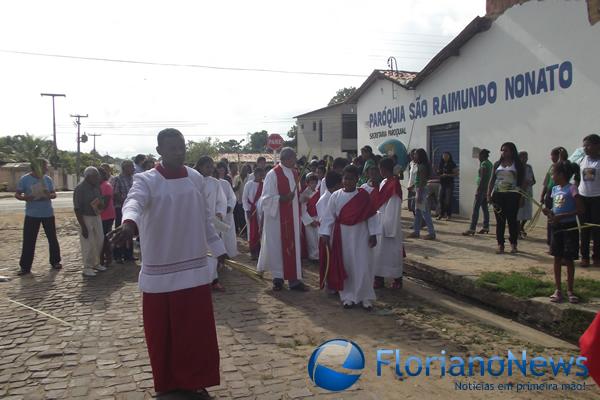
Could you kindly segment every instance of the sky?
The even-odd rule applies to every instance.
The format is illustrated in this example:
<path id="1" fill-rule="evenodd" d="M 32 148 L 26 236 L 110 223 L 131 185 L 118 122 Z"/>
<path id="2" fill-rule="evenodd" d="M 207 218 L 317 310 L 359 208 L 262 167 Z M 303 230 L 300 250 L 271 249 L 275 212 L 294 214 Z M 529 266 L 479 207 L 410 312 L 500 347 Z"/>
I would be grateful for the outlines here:
<path id="1" fill-rule="evenodd" d="M 418 71 L 476 16 L 485 14 L 485 0 L 382 0 L 226 1 L 117 1 L 5 0 L 0 3 L 0 136 L 28 134 L 52 139 L 52 101 L 39 93 L 65 93 L 66 98 L 56 98 L 57 141 L 59 149 L 75 151 L 77 130 L 70 115 L 83 114 L 81 132 L 97 134 L 96 148 L 99 153 L 122 157 L 143 153 L 155 153 L 156 133 L 166 127 L 176 127 L 190 140 L 247 140 L 247 133 L 263 130 L 284 135 L 295 122 L 294 116 L 325 106 L 338 89 L 351 86 L 358 87 L 374 69 L 387 69 L 388 57 L 395 56 L 399 70 Z M 82 143 L 82 151 L 91 151 L 93 142 Z"/>

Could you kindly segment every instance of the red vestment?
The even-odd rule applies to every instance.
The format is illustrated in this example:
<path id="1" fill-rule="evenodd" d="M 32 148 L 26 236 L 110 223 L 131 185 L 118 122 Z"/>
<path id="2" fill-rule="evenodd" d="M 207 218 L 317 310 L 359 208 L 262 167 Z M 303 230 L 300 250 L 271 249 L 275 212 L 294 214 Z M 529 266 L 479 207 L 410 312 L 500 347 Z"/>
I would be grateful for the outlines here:
<path id="1" fill-rule="evenodd" d="M 282 249 L 283 271 L 284 279 L 293 281 L 297 279 L 295 231 L 294 216 L 292 199 L 291 201 L 279 203 L 280 219 L 280 226 Z M 292 188 L 280 164 L 273 168 L 276 174 L 278 191 L 280 196 L 285 196 L 292 192 Z M 295 184 L 298 182 L 298 173 L 294 168 L 293 172 Z M 297 194 L 295 201 L 299 201 Z"/>
<path id="2" fill-rule="evenodd" d="M 374 208 L 377 210 L 390 199 L 394 194 L 398 195 L 402 200 L 402 192 L 401 185 L 398 178 L 395 176 L 387 178 L 386 182 L 383 187 L 379 191 L 377 187 L 372 191 L 371 196 Z"/>
<path id="3" fill-rule="evenodd" d="M 588 369 L 589 374 L 599 386 L 600 384 L 600 313 L 598 313 L 591 324 L 580 338 L 579 341 L 581 355 L 587 358 L 585 364 Z"/>
<path id="4" fill-rule="evenodd" d="M 257 190 L 253 202 L 249 202 L 251 206 L 250 212 L 249 227 L 249 248 L 252 253 L 257 252 L 260 247 L 259 225 L 256 205 L 262 194 L 263 182 L 259 182 Z"/>

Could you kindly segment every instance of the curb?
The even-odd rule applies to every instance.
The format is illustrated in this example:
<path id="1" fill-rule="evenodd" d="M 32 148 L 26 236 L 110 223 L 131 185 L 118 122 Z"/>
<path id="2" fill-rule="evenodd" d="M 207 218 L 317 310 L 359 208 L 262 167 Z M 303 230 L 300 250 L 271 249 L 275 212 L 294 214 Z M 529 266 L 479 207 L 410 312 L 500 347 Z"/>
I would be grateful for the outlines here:
<path id="1" fill-rule="evenodd" d="M 583 333 L 592 322 L 597 311 L 581 305 L 561 304 L 550 303 L 544 298 L 522 299 L 499 291 L 490 285 L 481 285 L 477 284 L 475 275 L 462 275 L 450 272 L 406 258 L 404 265 L 405 272 L 408 276 L 429 282 L 455 293 L 477 301 L 511 316 L 515 317 L 519 320 L 534 325 L 547 333 L 576 344 Z"/>

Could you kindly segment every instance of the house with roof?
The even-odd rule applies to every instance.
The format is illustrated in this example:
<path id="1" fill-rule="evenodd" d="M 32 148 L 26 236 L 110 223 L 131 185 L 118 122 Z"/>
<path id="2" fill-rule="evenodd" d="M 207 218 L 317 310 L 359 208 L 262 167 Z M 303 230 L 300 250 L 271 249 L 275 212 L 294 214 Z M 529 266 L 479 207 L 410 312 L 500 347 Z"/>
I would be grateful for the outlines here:
<path id="1" fill-rule="evenodd" d="M 332 105 L 308 112 L 294 117 L 296 120 L 297 130 L 297 151 L 299 155 L 316 155 L 321 158 L 325 155 L 329 155 L 335 157 L 351 157 L 357 154 L 357 135 L 356 112 L 356 105 L 345 102 Z"/>
<path id="2" fill-rule="evenodd" d="M 408 149 L 425 148 L 436 167 L 443 152 L 450 152 L 460 168 L 454 195 L 454 209 L 464 215 L 470 215 L 479 165 L 476 155 L 479 149 L 488 148 L 491 152 L 490 160 L 495 161 L 499 158 L 501 144 L 514 141 L 519 151 L 527 151 L 537 180 L 534 190 L 534 198 L 539 198 L 543 179 L 550 165 L 549 155 L 552 148 L 562 146 L 571 152 L 580 147 L 584 136 L 600 132 L 600 22 L 600 0 L 529 0 L 487 0 L 487 15 L 475 18 L 417 74 L 398 71 L 374 71 L 346 102 L 355 105 L 357 122 L 357 149 L 368 144 L 374 149 L 390 138 L 399 139 Z"/>

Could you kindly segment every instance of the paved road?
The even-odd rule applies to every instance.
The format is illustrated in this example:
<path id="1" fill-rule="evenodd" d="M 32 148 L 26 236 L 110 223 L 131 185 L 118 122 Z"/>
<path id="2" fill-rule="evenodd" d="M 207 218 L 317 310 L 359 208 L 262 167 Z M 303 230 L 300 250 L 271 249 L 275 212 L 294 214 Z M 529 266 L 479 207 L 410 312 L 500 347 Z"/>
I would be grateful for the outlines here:
<path id="1" fill-rule="evenodd" d="M 22 211 L 25 207 L 25 203 L 14 198 L 4 198 L 0 200 L 0 213 L 11 213 L 17 211 Z M 57 192 L 57 198 L 52 201 L 54 209 L 63 209 L 72 208 L 72 198 L 73 192 Z"/>
<path id="2" fill-rule="evenodd" d="M 336 297 L 315 289 L 308 293 L 272 292 L 268 280 L 255 280 L 234 268 L 220 271 L 220 279 L 228 291 L 213 295 L 221 358 L 221 385 L 209 390 L 218 399 L 299 399 L 303 398 L 346 399 L 533 399 L 598 399 L 598 390 L 594 385 L 586 392 L 557 391 L 508 393 L 456 389 L 455 379 L 448 376 L 441 378 L 439 367 L 434 364 L 431 377 L 394 377 L 393 363 L 383 369 L 381 378 L 376 376 L 376 349 L 401 349 L 403 363 L 408 355 L 437 356 L 444 350 L 450 355 L 505 355 L 507 350 L 527 349 L 536 355 L 567 357 L 574 352 L 572 346 L 546 336 L 541 341 L 530 329 L 525 336 L 519 327 L 512 327 L 490 315 L 474 315 L 471 305 L 452 306 L 453 301 L 433 290 L 407 282 L 403 290 L 380 289 L 375 310 L 369 313 L 360 309 L 344 310 Z M 64 267 L 60 272 L 52 272 L 47 265 L 47 242 L 40 236 L 33 269 L 35 275 L 25 278 L 15 277 L 21 237 L 20 218 L 3 214 L 0 218 L 0 275 L 12 276 L 12 281 L 0 284 L 0 398 L 13 400 L 50 398 L 87 399 L 150 399 L 153 394 L 151 370 L 146 349 L 141 318 L 140 294 L 137 288 L 138 266 L 134 264 L 116 265 L 92 279 L 82 278 L 79 245 L 72 214 L 64 213 L 58 215 L 59 236 Z M 366 357 L 366 367 L 358 383 L 344 393 L 329 393 L 314 387 L 306 372 L 308 358 L 320 342 L 339 337 L 352 339 L 360 345 Z M 515 376 L 510 382 L 583 382 L 573 377 L 544 380 Z M 308 284 L 315 288 L 318 274 L 316 266 L 306 264 L 303 273 Z M 476 376 L 459 382 L 509 382 L 509 377 L 493 378 Z M 250 259 L 242 254 L 237 260 L 250 265 Z M 52 319 L 25 306 L 42 311 L 59 319 Z"/>

